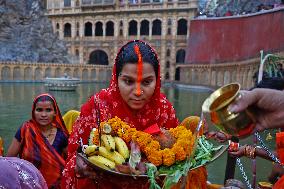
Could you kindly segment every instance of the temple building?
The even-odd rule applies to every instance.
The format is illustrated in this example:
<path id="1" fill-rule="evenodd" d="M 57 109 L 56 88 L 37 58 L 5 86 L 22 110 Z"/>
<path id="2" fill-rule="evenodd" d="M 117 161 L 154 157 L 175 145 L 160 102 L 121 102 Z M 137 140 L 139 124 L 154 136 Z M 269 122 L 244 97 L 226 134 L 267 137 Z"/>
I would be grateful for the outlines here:
<path id="1" fill-rule="evenodd" d="M 59 37 L 65 41 L 70 54 L 74 55 L 72 62 L 82 64 L 113 65 L 116 54 L 121 46 L 128 41 L 134 39 L 139 39 L 144 40 L 152 45 L 156 50 L 160 59 L 162 79 L 170 81 L 175 80 L 176 74 L 176 65 L 184 63 L 189 33 L 189 24 L 191 19 L 196 15 L 197 9 L 197 1 L 193 0 L 46 0 L 47 15 L 52 22 L 54 31 Z"/>

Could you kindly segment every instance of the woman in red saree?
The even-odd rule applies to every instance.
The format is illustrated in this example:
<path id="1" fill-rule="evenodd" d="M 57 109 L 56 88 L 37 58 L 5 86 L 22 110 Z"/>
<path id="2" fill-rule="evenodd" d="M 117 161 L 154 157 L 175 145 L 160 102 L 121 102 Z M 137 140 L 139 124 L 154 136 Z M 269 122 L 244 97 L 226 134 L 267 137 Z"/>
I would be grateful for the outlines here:
<path id="1" fill-rule="evenodd" d="M 32 110 L 32 119 L 26 122 L 20 127 L 15 136 L 7 152 L 7 156 L 17 156 L 28 161 L 32 163 L 39 169 L 47 183 L 48 188 L 60 188 L 62 171 L 64 170 L 65 161 L 63 157 L 64 151 L 68 144 L 68 132 L 66 128 L 62 119 L 60 111 L 54 97 L 48 94 L 42 94 L 34 99 Z"/>
<path id="2" fill-rule="evenodd" d="M 97 176 L 92 170 L 89 171 L 79 158 L 76 165 L 76 151 L 79 146 L 79 140 L 82 139 L 83 143 L 87 144 L 91 129 L 97 127 L 97 116 L 99 113 L 100 121 L 106 121 L 116 116 L 125 122 L 139 130 L 144 130 L 153 125 L 156 124 L 161 128 L 177 127 L 178 123 L 173 106 L 160 91 L 160 67 L 156 53 L 149 45 L 141 41 L 136 40 L 129 42 L 121 48 L 116 57 L 112 74 L 112 79 L 108 88 L 102 90 L 93 96 L 82 106 L 80 115 L 73 127 L 73 131 L 69 139 L 68 152 L 68 157 L 63 175 L 63 189 L 74 188 L 102 188 L 106 189 L 133 188 L 137 189 L 142 188 L 148 188 L 147 183 L 132 183 L 125 179 L 118 179 L 113 178 L 109 179 L 100 178 L 95 181 L 91 179 L 91 175 Z"/>

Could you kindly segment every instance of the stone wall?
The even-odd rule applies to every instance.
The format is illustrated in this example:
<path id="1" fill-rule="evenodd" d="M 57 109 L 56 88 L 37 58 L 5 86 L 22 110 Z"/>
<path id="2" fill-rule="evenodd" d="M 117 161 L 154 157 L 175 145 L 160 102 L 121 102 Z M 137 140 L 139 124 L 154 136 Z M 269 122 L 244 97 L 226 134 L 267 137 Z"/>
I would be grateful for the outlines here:
<path id="1" fill-rule="evenodd" d="M 236 82 L 240 83 L 243 89 L 249 89 L 254 86 L 253 76 L 258 70 L 259 63 L 260 61 L 258 57 L 257 59 L 253 59 L 242 62 L 235 63 L 217 64 L 191 64 L 177 65 L 180 69 L 180 81 L 185 84 L 194 85 L 199 85 L 211 87 L 216 88 L 224 85 L 229 83 Z"/>
<path id="2" fill-rule="evenodd" d="M 66 72 L 67 76 L 80 78 L 81 80 L 86 82 L 97 81 L 110 81 L 111 77 L 112 66 L 94 65 L 69 64 L 40 63 L 18 62 L 0 62 L 0 82 L 41 82 L 47 77 L 62 77 Z"/>
<path id="3" fill-rule="evenodd" d="M 68 76 L 80 78 L 83 82 L 105 82 L 111 80 L 112 66 L 94 65 L 70 64 L 59 64 L 43 63 L 39 64 L 24 62 L 0 62 L 0 82 L 42 82 L 45 77 L 61 77 L 67 72 Z M 259 59 L 253 59 L 243 62 L 224 64 L 211 65 L 205 64 L 202 65 L 198 64 L 180 64 L 176 66 L 180 71 L 180 81 L 175 81 L 183 84 L 205 86 L 216 88 L 225 84 L 233 82 L 239 82 L 244 89 L 252 88 L 254 83 L 253 78 L 254 73 L 258 70 Z"/>

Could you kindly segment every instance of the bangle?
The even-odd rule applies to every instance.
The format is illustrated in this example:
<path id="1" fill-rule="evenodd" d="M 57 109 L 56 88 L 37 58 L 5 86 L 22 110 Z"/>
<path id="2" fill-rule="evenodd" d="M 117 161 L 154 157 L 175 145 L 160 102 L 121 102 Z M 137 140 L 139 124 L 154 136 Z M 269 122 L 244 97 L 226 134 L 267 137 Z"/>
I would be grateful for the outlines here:
<path id="1" fill-rule="evenodd" d="M 255 153 L 256 151 L 256 147 L 247 145 L 245 146 L 244 155 L 247 157 L 253 159 L 256 157 L 256 153 Z"/>

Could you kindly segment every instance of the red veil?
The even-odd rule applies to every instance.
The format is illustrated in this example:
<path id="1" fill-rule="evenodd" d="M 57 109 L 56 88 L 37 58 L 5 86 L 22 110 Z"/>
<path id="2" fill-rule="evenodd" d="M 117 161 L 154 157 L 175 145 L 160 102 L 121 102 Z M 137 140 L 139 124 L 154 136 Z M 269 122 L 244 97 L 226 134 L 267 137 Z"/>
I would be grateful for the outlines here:
<path id="1" fill-rule="evenodd" d="M 68 132 L 63 121 L 57 104 L 55 99 L 51 95 L 47 94 L 41 94 L 34 99 L 32 110 L 32 119 L 24 123 L 21 129 L 21 145 L 20 158 L 24 159 L 32 163 L 39 169 L 43 176 L 46 181 L 49 188 L 53 187 L 54 188 L 60 188 L 61 177 L 63 169 L 64 169 L 65 161 L 62 157 L 55 149 L 45 138 L 42 134 L 36 121 L 35 120 L 34 113 L 35 107 L 35 103 L 37 99 L 43 96 L 48 96 L 52 99 L 55 106 L 56 111 L 56 115 L 52 124 L 55 127 L 60 128 L 68 137 Z"/>
<path id="2" fill-rule="evenodd" d="M 65 169 L 63 173 L 64 176 L 63 181 L 63 188 L 85 188 L 88 182 L 88 188 L 96 188 L 93 181 L 89 179 L 76 179 L 74 173 L 76 151 L 79 145 L 79 139 L 82 138 L 84 144 L 87 144 L 89 135 L 92 128 L 97 127 L 96 120 L 96 109 L 99 108 L 100 116 L 100 121 L 106 121 L 111 118 L 117 116 L 130 125 L 139 130 L 143 130 L 154 124 L 158 124 L 158 126 L 166 128 L 175 127 L 179 124 L 175 114 L 175 111 L 171 103 L 166 99 L 165 95 L 160 93 L 160 87 L 161 83 L 160 74 L 160 66 L 159 64 L 155 91 L 149 102 L 135 115 L 124 101 L 119 93 L 118 84 L 116 73 L 116 67 L 118 59 L 118 55 L 117 57 L 112 72 L 112 79 L 108 88 L 101 91 L 90 98 L 81 108 L 81 112 L 80 117 L 75 124 L 73 128 L 74 129 L 69 139 L 68 152 L 68 157 Z M 148 187 L 129 184 L 125 181 L 120 180 L 119 183 L 110 181 L 102 181 L 97 184 L 105 189 L 108 188 L 141 188 Z M 135 40 L 128 43 L 121 48 L 118 54 L 121 52 L 124 47 L 132 43 L 138 44 L 145 44 L 144 42 Z M 157 55 L 151 47 L 151 53 L 155 53 L 155 58 Z"/>

